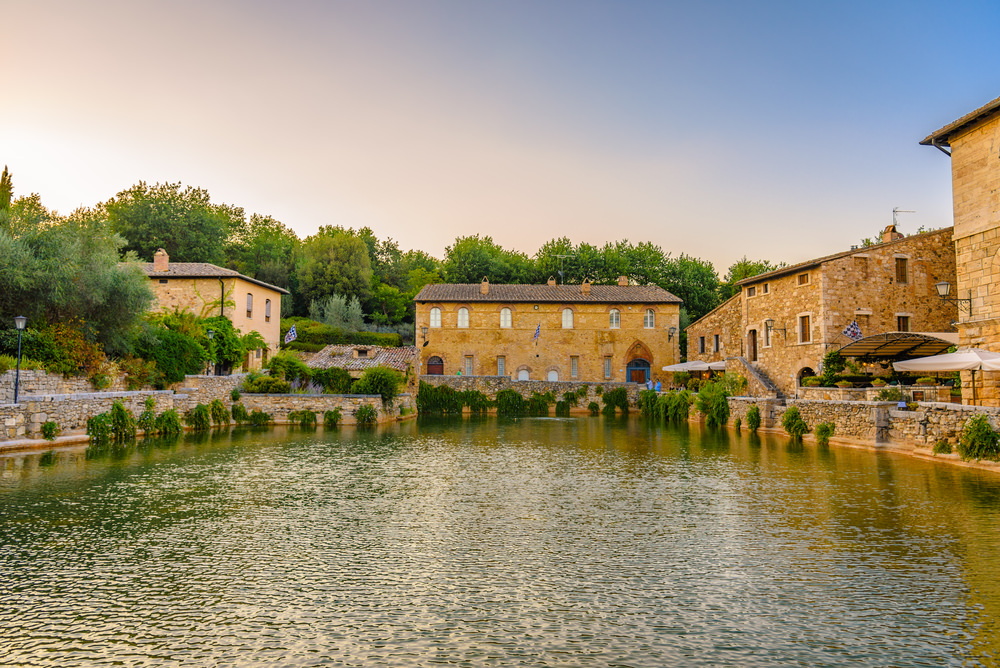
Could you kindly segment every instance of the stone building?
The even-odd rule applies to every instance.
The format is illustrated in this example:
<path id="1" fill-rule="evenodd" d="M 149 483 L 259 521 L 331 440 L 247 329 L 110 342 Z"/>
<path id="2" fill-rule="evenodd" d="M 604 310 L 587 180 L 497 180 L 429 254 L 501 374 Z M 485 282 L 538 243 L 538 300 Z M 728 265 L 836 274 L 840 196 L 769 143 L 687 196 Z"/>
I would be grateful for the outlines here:
<path id="1" fill-rule="evenodd" d="M 660 367 L 679 362 L 679 298 L 657 286 L 630 286 L 623 277 L 617 285 L 558 285 L 550 278 L 547 285 L 491 285 L 485 278 L 481 284 L 428 284 L 416 297 L 416 330 L 422 374 L 509 376 L 516 380 L 644 381 L 657 378 Z"/>
<path id="2" fill-rule="evenodd" d="M 937 148 L 951 157 L 956 265 L 956 276 L 948 296 L 959 303 L 959 345 L 976 347 L 1000 353 L 1000 228 L 1000 97 L 931 134 L 919 143 Z M 1000 373 L 983 373 L 978 398 L 983 405 L 1000 406 Z M 967 382 L 963 382 L 963 401 L 967 402 L 972 396 Z M 964 372 L 965 381 L 971 380 L 971 373 Z"/>
<path id="3" fill-rule="evenodd" d="M 308 366 L 315 369 L 340 368 L 345 369 L 351 377 L 357 379 L 368 369 L 381 366 L 393 369 L 401 373 L 406 383 L 404 392 L 416 393 L 419 370 L 415 367 L 419 365 L 418 349 L 414 346 L 388 347 L 369 345 L 329 345 L 313 355 L 307 362 Z"/>
<path id="4" fill-rule="evenodd" d="M 883 234 L 883 242 L 792 265 L 738 282 L 740 293 L 687 328 L 688 359 L 707 361 L 741 357 L 786 395 L 793 395 L 802 377 L 819 372 L 823 355 L 852 341 L 843 332 L 854 321 L 864 336 L 894 332 L 952 332 L 957 313 L 954 304 L 942 302 L 935 289 L 935 282 L 954 280 L 955 268 L 951 228 L 903 237 L 890 225 Z"/>
<path id="5" fill-rule="evenodd" d="M 168 254 L 160 248 L 154 255 L 154 262 L 142 265 L 146 275 L 150 277 L 155 299 L 153 309 L 163 311 L 179 310 L 193 313 L 200 317 L 223 315 L 231 320 L 235 328 L 245 335 L 252 331 L 259 332 L 268 344 L 266 349 L 259 349 L 249 354 L 245 363 L 248 369 L 259 369 L 268 356 L 277 352 L 280 341 L 281 296 L 291 294 L 286 290 L 243 275 L 235 271 L 206 263 L 171 263 Z"/>

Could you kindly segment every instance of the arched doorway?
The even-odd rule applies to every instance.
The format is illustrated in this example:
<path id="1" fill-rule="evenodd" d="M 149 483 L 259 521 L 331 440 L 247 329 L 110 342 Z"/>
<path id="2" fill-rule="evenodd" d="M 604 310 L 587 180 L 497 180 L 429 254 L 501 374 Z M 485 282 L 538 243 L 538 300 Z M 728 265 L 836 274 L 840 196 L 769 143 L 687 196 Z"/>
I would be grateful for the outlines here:
<path id="1" fill-rule="evenodd" d="M 427 375 L 443 375 L 444 369 L 443 360 L 438 356 L 433 356 L 427 360 Z"/>
<path id="2" fill-rule="evenodd" d="M 798 372 L 797 377 L 798 385 L 801 387 L 803 379 L 808 377 L 812 377 L 816 375 L 813 369 L 809 367 L 805 367 Z"/>
<path id="3" fill-rule="evenodd" d="M 628 382 L 644 383 L 651 378 L 651 366 L 649 361 L 641 358 L 636 358 L 629 362 L 626 369 L 626 378 Z"/>

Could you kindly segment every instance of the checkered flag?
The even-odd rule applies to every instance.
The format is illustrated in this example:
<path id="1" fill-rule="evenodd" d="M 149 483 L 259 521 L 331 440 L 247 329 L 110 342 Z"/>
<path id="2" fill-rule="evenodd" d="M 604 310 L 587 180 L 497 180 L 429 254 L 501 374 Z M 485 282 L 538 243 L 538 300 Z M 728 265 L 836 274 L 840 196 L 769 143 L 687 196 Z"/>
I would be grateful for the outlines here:
<path id="1" fill-rule="evenodd" d="M 855 319 L 847 326 L 843 332 L 843 334 L 854 341 L 857 341 L 863 338 L 861 331 Z"/>
<path id="2" fill-rule="evenodd" d="M 293 324 L 284 339 L 284 343 L 287 344 L 295 340 L 296 340 L 297 336 L 295 324 Z"/>

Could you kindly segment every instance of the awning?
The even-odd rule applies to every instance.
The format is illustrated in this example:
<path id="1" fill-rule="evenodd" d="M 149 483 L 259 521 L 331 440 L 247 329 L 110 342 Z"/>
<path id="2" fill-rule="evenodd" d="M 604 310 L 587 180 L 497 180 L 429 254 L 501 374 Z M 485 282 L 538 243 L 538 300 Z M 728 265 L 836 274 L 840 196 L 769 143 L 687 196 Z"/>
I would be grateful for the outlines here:
<path id="1" fill-rule="evenodd" d="M 721 361 L 709 363 L 699 360 L 693 360 L 691 361 L 662 367 L 662 371 L 675 372 L 708 371 L 725 371 L 726 367 L 726 361 Z"/>
<path id="2" fill-rule="evenodd" d="M 849 343 L 837 351 L 844 357 L 905 359 L 937 355 L 943 353 L 953 346 L 958 346 L 958 333 L 891 332 L 871 336 Z"/>

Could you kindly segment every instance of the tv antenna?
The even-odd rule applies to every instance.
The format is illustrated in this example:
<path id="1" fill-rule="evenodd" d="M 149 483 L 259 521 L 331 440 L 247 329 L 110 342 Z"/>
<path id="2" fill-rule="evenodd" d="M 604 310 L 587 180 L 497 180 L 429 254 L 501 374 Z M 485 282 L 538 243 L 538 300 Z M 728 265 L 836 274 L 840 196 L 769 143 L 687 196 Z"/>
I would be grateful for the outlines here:
<path id="1" fill-rule="evenodd" d="M 571 258 L 576 256 L 572 254 L 556 254 L 552 256 L 560 259 L 560 268 L 558 272 L 560 276 L 560 284 L 564 284 L 564 278 L 563 263 L 565 258 Z"/>
<path id="2" fill-rule="evenodd" d="M 893 226 L 896 226 L 897 222 L 897 213 L 916 213 L 916 211 L 910 210 L 902 210 L 895 206 L 892 211 L 893 216 L 892 221 Z"/>

